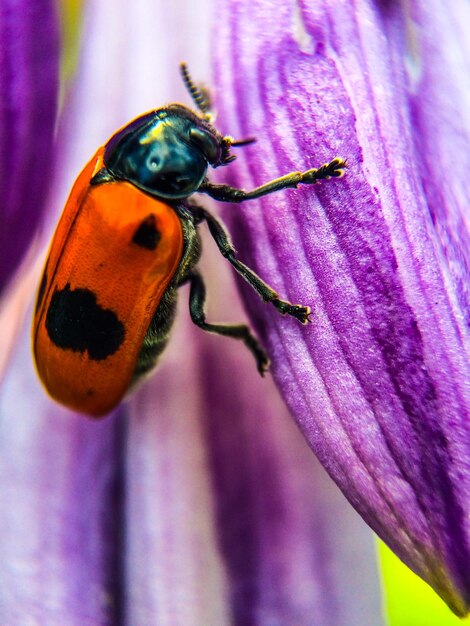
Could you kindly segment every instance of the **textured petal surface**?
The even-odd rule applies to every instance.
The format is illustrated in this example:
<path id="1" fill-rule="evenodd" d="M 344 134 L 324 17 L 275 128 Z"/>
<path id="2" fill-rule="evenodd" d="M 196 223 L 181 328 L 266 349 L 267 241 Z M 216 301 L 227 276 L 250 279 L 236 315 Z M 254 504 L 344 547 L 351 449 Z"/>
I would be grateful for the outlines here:
<path id="1" fill-rule="evenodd" d="M 56 117 L 58 90 L 59 43 L 57 5 L 53 0 L 26 1 L 2 0 L 0 4 L 0 246 L 0 292 L 24 254 L 35 233 L 46 202 L 46 195 L 53 170 L 53 134 Z"/>
<path id="2" fill-rule="evenodd" d="M 454 139 L 466 146 L 469 124 L 463 91 L 468 81 L 468 60 L 458 23 L 458 7 L 443 16 L 427 4 L 412 3 L 412 15 L 400 3 L 346 2 L 300 2 L 298 6 L 260 2 L 220 2 L 219 20 L 223 27 L 217 59 L 218 101 L 222 130 L 238 137 L 257 136 L 258 143 L 245 149 L 246 158 L 233 167 L 230 182 L 249 189 L 288 171 L 318 166 L 336 156 L 347 158 L 351 169 L 343 180 L 323 183 L 314 190 L 302 188 L 227 210 L 236 232 L 235 243 L 249 264 L 291 301 L 313 305 L 313 323 L 307 328 L 280 318 L 244 289 L 249 310 L 272 355 L 274 376 L 312 448 L 353 505 L 409 566 L 427 580 L 458 614 L 466 613 L 470 599 L 469 540 L 469 349 L 466 300 L 468 285 L 468 232 L 464 229 L 468 192 L 465 181 L 467 152 L 453 174 Z M 441 43 L 454 38 L 444 59 Z M 465 15 L 466 3 L 457 3 Z"/>

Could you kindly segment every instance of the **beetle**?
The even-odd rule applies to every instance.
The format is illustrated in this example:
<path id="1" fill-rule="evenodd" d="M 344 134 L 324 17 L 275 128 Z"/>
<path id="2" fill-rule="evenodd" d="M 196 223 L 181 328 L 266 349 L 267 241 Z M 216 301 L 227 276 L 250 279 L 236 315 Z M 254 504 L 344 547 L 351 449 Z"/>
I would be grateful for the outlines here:
<path id="1" fill-rule="evenodd" d="M 230 148 L 250 144 L 254 139 L 236 141 L 220 133 L 212 123 L 208 93 L 193 83 L 186 65 L 181 63 L 182 78 L 198 111 L 179 104 L 172 104 L 143 114 L 116 132 L 93 156 L 75 182 L 52 240 L 38 293 L 33 324 L 33 350 L 38 374 L 48 393 L 57 401 L 74 410 L 96 417 L 109 413 L 138 381 L 153 368 L 167 342 L 175 311 L 177 288 L 186 283 L 190 284 L 189 307 L 192 321 L 203 330 L 241 340 L 254 355 L 259 373 L 264 374 L 270 364 L 266 353 L 247 325 L 227 325 L 207 323 L 204 310 L 205 286 L 197 267 L 201 249 L 198 226 L 205 221 L 221 253 L 266 303 L 270 303 L 282 314 L 292 316 L 305 325 L 309 319 L 310 307 L 285 301 L 253 271 L 238 259 L 226 229 L 210 212 L 188 200 L 194 192 L 203 193 L 219 201 L 236 203 L 259 197 L 282 189 L 342 175 L 347 164 L 339 157 L 316 169 L 288 174 L 247 192 L 224 184 L 213 184 L 207 177 L 207 169 L 227 165 L 235 159 Z"/>

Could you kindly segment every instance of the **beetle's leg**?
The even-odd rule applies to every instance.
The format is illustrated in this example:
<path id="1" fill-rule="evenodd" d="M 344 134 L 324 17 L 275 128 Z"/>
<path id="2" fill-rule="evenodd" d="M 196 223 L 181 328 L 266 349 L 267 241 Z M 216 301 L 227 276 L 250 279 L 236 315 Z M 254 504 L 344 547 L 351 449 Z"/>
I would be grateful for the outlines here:
<path id="1" fill-rule="evenodd" d="M 193 270 L 184 280 L 190 282 L 190 303 L 189 301 L 191 319 L 197 326 L 206 331 L 235 338 L 244 342 L 256 359 L 258 370 L 262 376 L 269 369 L 269 359 L 266 353 L 260 345 L 257 339 L 246 325 L 235 325 L 213 324 L 207 323 L 205 317 L 204 307 L 206 292 L 205 286 L 201 276 L 197 271 Z"/>
<path id="2" fill-rule="evenodd" d="M 279 299 L 278 293 L 267 284 L 252 270 L 236 258 L 236 253 L 229 236 L 223 225 L 209 212 L 205 209 L 201 207 L 190 206 L 193 212 L 197 223 L 203 220 L 207 222 L 210 232 L 223 256 L 231 263 L 236 270 L 255 290 L 265 302 L 273 304 L 281 314 L 287 314 L 294 317 L 305 325 L 309 320 L 310 308 L 306 306 L 295 304 Z"/>
<path id="3" fill-rule="evenodd" d="M 347 165 L 343 159 L 335 158 L 330 163 L 322 165 L 318 170 L 314 168 L 303 172 L 293 172 L 269 182 L 248 192 L 224 184 L 220 185 L 213 184 L 206 180 L 201 185 L 196 191 L 206 193 L 216 200 L 237 203 L 256 198 L 272 193 L 285 188 L 294 188 L 301 184 L 311 184 L 315 183 L 319 180 L 334 177 L 341 177 Z"/>

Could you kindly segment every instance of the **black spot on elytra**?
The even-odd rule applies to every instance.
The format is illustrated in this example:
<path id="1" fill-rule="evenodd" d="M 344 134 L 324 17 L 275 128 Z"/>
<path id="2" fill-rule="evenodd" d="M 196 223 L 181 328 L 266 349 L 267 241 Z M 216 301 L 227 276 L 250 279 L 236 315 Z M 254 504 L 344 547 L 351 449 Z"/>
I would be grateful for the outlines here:
<path id="1" fill-rule="evenodd" d="M 132 242 L 140 246 L 149 250 L 155 250 L 161 238 L 161 235 L 157 228 L 156 219 L 155 214 L 150 214 L 143 220 L 135 232 L 133 237 Z"/>
<path id="2" fill-rule="evenodd" d="M 48 272 L 44 271 L 41 282 L 38 292 L 36 305 L 36 309 L 35 310 L 37 314 L 42 303 L 42 302 L 45 292 L 47 284 L 47 273 Z"/>
<path id="3" fill-rule="evenodd" d="M 90 359 L 100 361 L 115 353 L 124 340 L 125 332 L 124 327 L 115 313 L 111 310 L 100 307 L 94 293 L 87 289 L 79 289 L 71 290 L 68 283 L 64 289 L 54 291 L 47 313 L 45 325 L 51 341 L 60 348 L 77 352 L 88 352 Z"/>

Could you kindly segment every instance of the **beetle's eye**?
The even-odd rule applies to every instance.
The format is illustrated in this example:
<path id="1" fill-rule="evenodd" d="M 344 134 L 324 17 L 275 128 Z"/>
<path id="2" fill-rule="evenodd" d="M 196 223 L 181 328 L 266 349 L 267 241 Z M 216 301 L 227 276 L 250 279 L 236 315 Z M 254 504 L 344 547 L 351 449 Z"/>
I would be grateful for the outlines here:
<path id="1" fill-rule="evenodd" d="M 192 128 L 190 131 L 190 142 L 199 148 L 210 163 L 215 163 L 220 158 L 220 148 L 219 143 L 215 137 L 199 128 Z"/>

